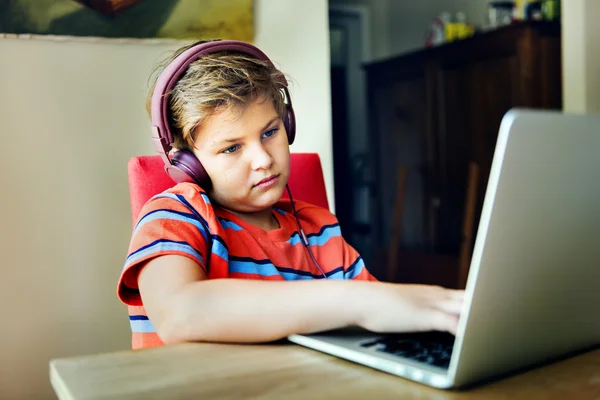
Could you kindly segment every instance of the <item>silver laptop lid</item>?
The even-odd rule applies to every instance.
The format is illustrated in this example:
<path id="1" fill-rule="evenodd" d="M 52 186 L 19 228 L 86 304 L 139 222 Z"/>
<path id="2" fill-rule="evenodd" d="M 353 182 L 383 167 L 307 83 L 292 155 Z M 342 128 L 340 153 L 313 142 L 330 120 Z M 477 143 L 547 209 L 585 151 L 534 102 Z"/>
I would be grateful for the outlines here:
<path id="1" fill-rule="evenodd" d="M 600 342 L 600 189 L 600 116 L 566 114 L 546 111 L 512 110 L 502 120 L 468 278 L 465 310 L 470 310 L 461 319 L 449 372 L 455 385 L 460 385 L 550 359 Z"/>

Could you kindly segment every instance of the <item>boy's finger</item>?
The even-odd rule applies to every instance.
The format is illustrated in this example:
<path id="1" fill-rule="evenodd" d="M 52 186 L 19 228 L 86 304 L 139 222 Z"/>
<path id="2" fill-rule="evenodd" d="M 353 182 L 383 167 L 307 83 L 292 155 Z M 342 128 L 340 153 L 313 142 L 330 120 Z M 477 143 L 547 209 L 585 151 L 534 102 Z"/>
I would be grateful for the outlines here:
<path id="1" fill-rule="evenodd" d="M 463 290 L 448 289 L 446 292 L 447 297 L 451 299 L 460 300 L 462 301 L 464 298 L 465 291 Z"/>
<path id="2" fill-rule="evenodd" d="M 446 313 L 458 316 L 462 309 L 463 303 L 463 299 L 446 299 L 448 300 L 443 300 L 439 302 L 435 305 L 436 309 Z"/>
<path id="3" fill-rule="evenodd" d="M 455 336 L 458 324 L 458 317 L 447 313 L 442 311 L 436 311 L 433 315 L 434 323 L 437 329 L 443 331 L 447 331 Z"/>

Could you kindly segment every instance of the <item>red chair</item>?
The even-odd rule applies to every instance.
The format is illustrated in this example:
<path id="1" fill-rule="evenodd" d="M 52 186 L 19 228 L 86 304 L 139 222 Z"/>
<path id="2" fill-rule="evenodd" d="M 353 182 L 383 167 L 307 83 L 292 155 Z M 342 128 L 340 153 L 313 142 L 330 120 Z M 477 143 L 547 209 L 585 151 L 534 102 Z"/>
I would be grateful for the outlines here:
<path id="1" fill-rule="evenodd" d="M 158 154 L 150 156 L 140 156 L 132 158 L 128 164 L 128 172 L 131 208 L 133 224 L 136 223 L 142 207 L 151 197 L 171 187 L 176 183 L 165 173 L 163 162 Z M 300 200 L 329 209 L 322 169 L 319 156 L 315 153 L 291 153 L 290 177 L 288 183 L 293 196 L 295 200 Z M 287 198 L 287 190 L 282 197 Z"/>

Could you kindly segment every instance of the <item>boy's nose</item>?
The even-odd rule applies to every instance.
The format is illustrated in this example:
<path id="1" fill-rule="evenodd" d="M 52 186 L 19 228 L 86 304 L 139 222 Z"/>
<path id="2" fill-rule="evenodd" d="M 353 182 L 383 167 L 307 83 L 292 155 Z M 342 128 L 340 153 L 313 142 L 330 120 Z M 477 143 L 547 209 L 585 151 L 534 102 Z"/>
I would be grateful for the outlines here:
<path id="1" fill-rule="evenodd" d="M 252 169 L 256 170 L 265 169 L 269 169 L 273 163 L 273 159 L 266 149 L 262 145 L 258 145 L 251 153 L 251 163 Z"/>

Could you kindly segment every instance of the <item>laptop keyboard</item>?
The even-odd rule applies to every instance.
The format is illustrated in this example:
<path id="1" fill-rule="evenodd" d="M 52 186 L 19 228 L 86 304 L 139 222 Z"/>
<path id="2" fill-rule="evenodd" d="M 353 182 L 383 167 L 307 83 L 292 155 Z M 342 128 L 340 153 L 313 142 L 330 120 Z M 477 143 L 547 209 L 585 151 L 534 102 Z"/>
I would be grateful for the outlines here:
<path id="1" fill-rule="evenodd" d="M 387 334 L 374 340 L 369 340 L 360 344 L 362 347 L 374 349 L 386 353 L 391 354 L 447 369 L 449 365 L 455 337 L 447 332 L 427 332 L 396 334 Z"/>

